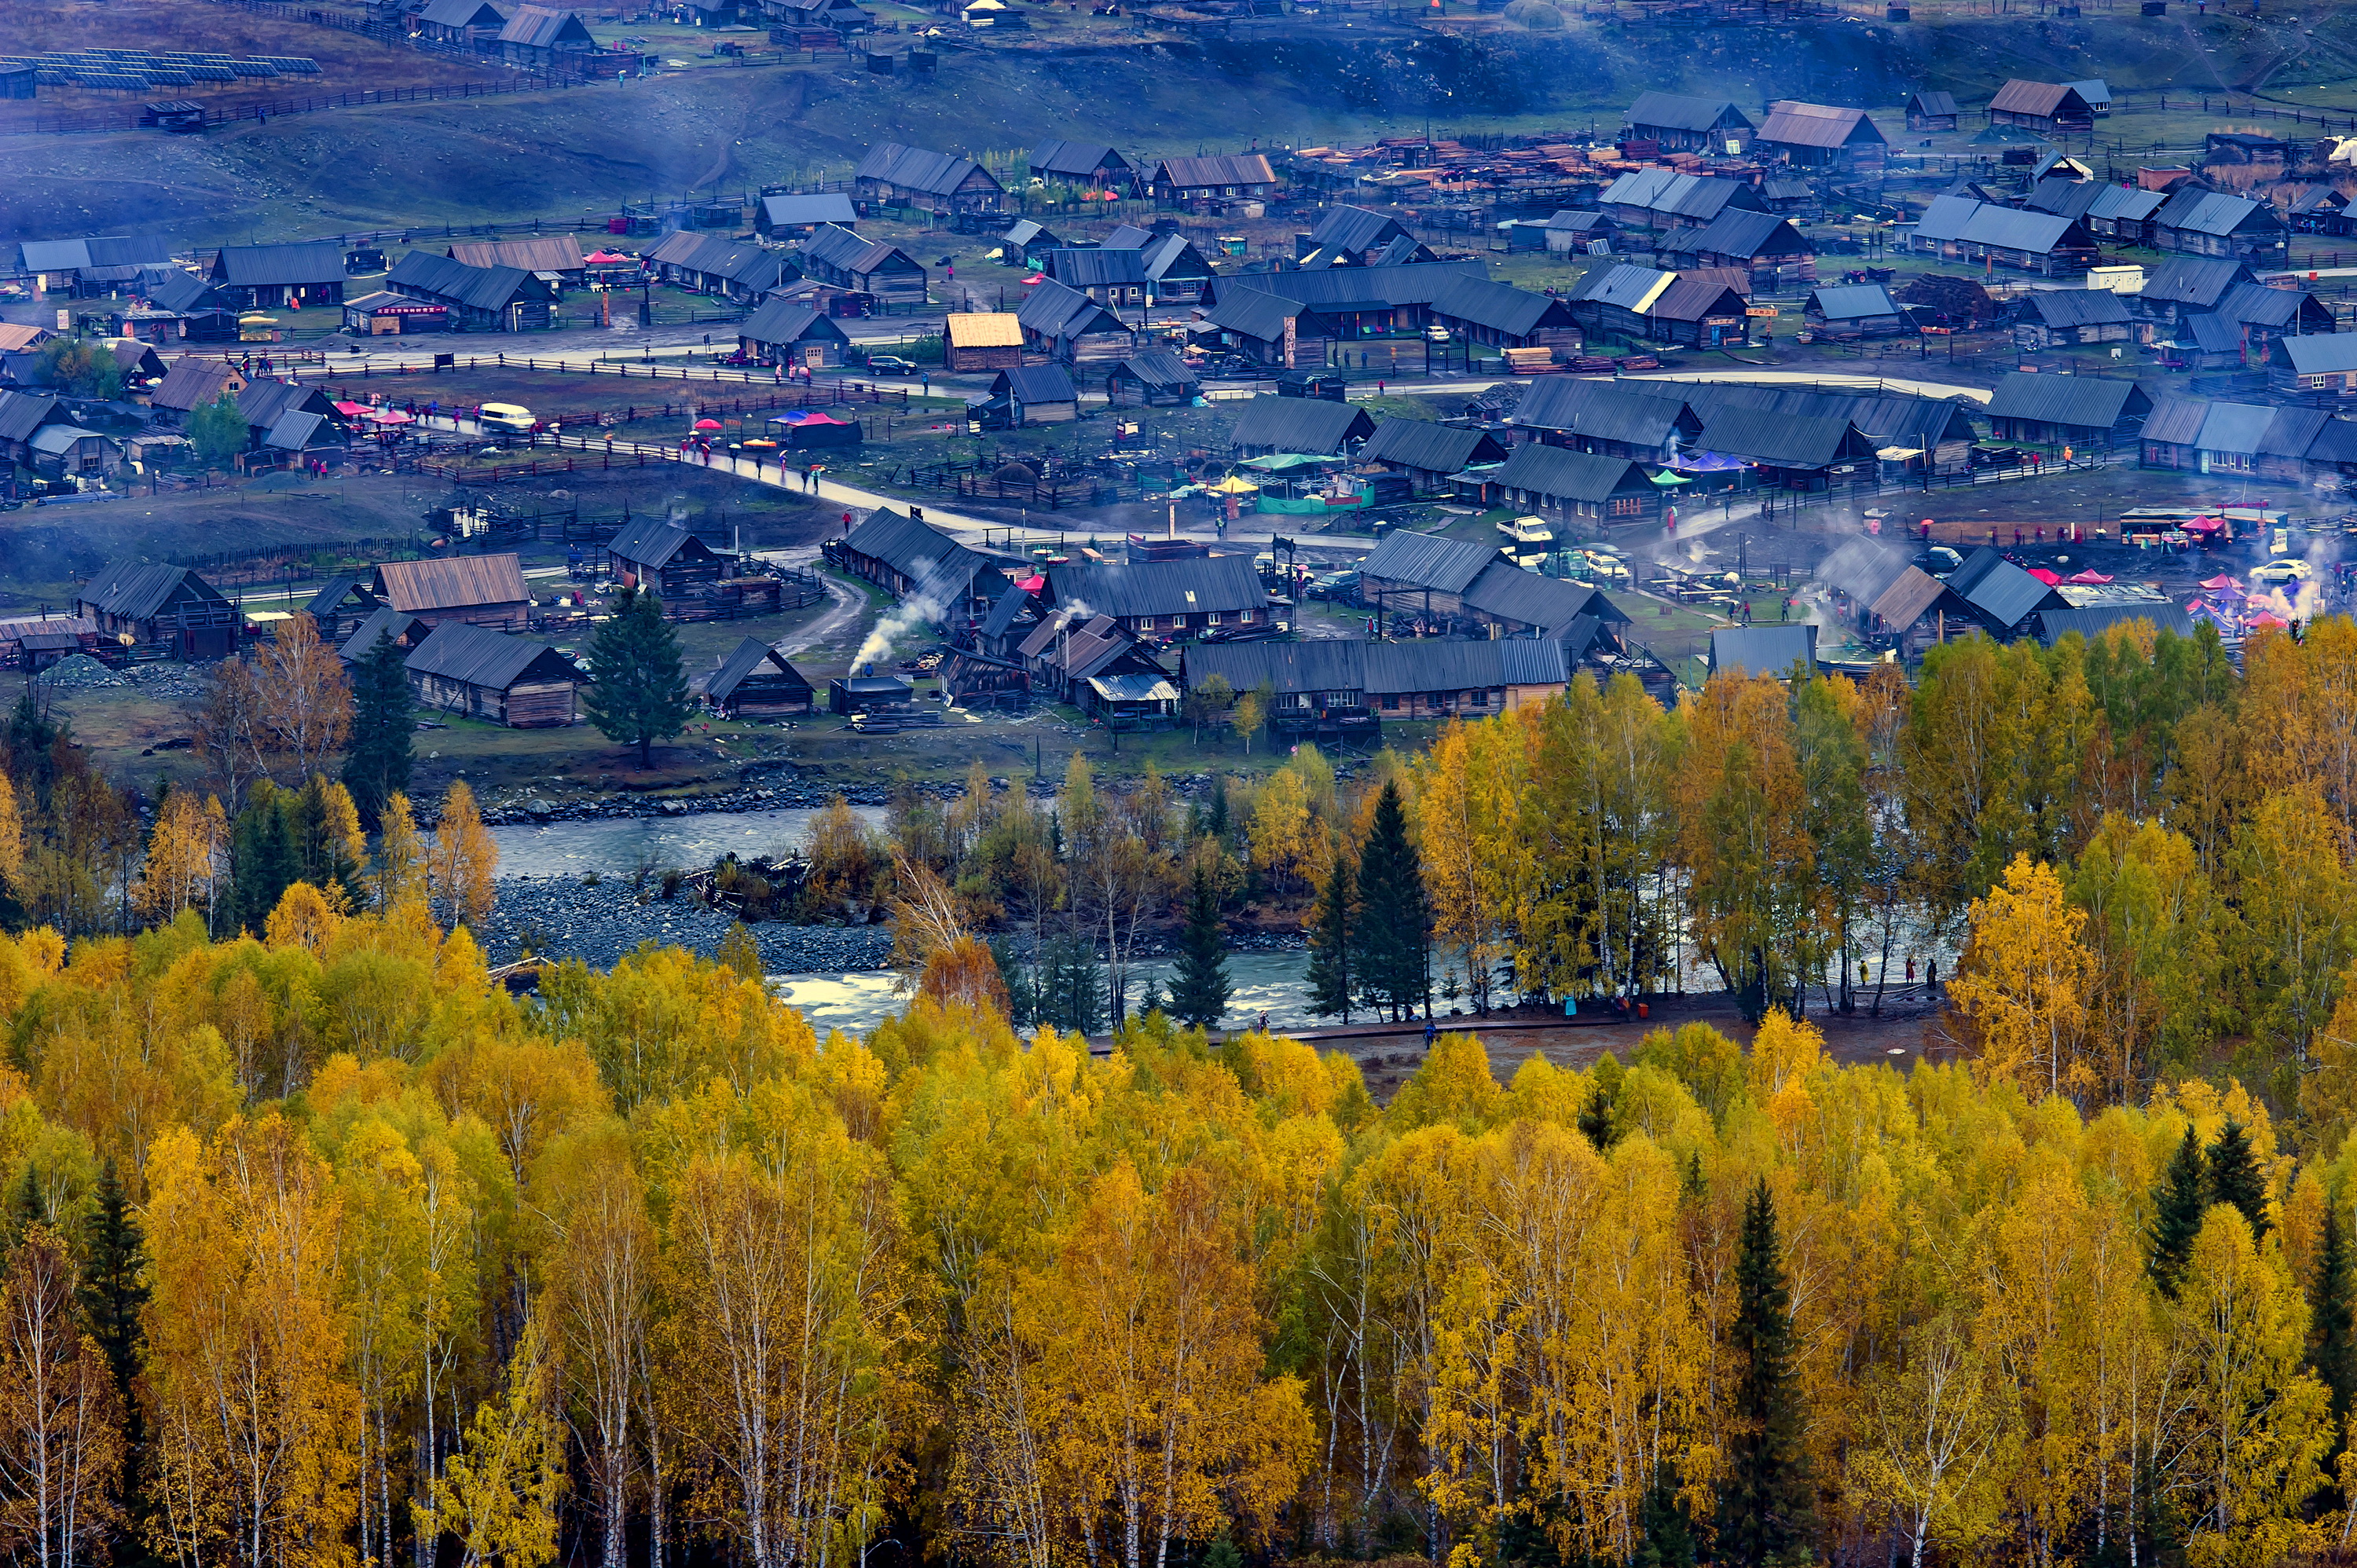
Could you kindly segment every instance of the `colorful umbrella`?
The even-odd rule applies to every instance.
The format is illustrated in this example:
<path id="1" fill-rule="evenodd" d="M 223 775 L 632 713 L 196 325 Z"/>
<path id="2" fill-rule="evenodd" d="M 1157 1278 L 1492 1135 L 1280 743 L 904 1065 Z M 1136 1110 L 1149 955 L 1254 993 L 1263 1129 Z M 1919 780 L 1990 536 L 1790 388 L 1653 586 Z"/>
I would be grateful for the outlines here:
<path id="1" fill-rule="evenodd" d="M 698 431 L 720 431 L 723 427 L 720 422 L 705 417 L 695 422 L 693 428 Z"/>

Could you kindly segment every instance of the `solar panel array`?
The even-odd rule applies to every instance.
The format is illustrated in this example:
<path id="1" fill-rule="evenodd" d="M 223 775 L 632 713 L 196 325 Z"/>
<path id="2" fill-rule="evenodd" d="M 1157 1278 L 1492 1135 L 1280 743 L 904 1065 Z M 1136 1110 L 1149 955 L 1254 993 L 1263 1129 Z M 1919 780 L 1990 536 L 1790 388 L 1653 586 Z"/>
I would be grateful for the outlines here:
<path id="1" fill-rule="evenodd" d="M 31 56 L 0 54 L 0 65 L 33 66 L 39 85 L 82 87 L 113 91 L 143 91 L 153 86 L 188 86 L 197 82 L 220 82 L 322 74 L 317 61 L 307 57 L 259 57 L 242 59 L 228 54 L 106 48 L 52 52 Z"/>

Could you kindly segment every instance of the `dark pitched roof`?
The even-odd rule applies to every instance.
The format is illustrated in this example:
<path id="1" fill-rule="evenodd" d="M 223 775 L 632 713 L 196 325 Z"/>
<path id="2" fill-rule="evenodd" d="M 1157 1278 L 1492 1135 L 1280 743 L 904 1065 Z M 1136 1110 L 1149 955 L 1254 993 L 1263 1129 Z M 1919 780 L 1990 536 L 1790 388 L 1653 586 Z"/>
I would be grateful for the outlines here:
<path id="1" fill-rule="evenodd" d="M 2254 280 L 2254 274 L 2242 263 L 2223 258 L 2176 257 L 2163 263 L 2149 274 L 2140 298 L 2147 302 L 2184 305 L 2205 309 L 2216 306 L 2234 285 Z"/>
<path id="2" fill-rule="evenodd" d="M 872 147 L 856 168 L 855 178 L 878 180 L 898 187 L 943 198 L 953 193 L 977 172 L 983 172 L 995 189 L 998 183 L 970 158 L 889 143 Z"/>
<path id="3" fill-rule="evenodd" d="M 2233 285 L 2219 302 L 2217 315 L 2244 326 L 2280 328 L 2295 325 L 2314 298 L 2305 289 L 2287 289 L 2256 283 Z M 2319 305 L 2312 307 L 2330 318 L 2330 310 Z"/>
<path id="4" fill-rule="evenodd" d="M 587 260 L 576 235 L 526 236 L 502 240 L 454 241 L 447 249 L 450 258 L 476 267 L 508 266 L 533 273 L 565 273 L 581 271 Z"/>
<path id="5" fill-rule="evenodd" d="M 404 664 L 411 671 L 504 692 L 529 672 L 546 678 L 578 679 L 578 671 L 570 661 L 546 643 L 461 622 L 447 622 L 437 627 L 410 652 Z"/>
<path id="6" fill-rule="evenodd" d="M 173 266 L 149 274 L 144 285 L 147 298 L 158 308 L 178 312 L 187 312 L 208 301 L 216 285 L 208 278 Z"/>
<path id="7" fill-rule="evenodd" d="M 498 27 L 503 25 L 506 16 L 485 0 L 431 0 L 418 14 L 419 20 L 427 24 L 449 27 Z"/>
<path id="8" fill-rule="evenodd" d="M 2013 80 L 2006 82 L 1993 97 L 1988 107 L 1992 112 L 2018 113 L 2038 117 L 2049 117 L 2075 108 L 2083 112 L 2088 107 L 2083 98 L 2068 85 Z"/>
<path id="9" fill-rule="evenodd" d="M 1957 572 L 1950 575 L 1947 585 L 1978 613 L 2001 630 L 2016 627 L 2033 610 L 2063 604 L 2051 586 L 1986 546 L 1976 551 Z"/>
<path id="10" fill-rule="evenodd" d="M 1726 121 L 1749 129 L 1753 123 L 1730 101 L 1651 91 L 1641 93 L 1625 117 L 1629 124 L 1700 132 L 1716 128 Z"/>
<path id="11" fill-rule="evenodd" d="M 377 603 L 374 596 L 361 578 L 352 574 L 329 578 L 306 604 L 303 612 L 313 616 L 315 619 L 325 617 L 340 607 L 348 598 L 356 598 L 360 604 L 373 606 Z"/>
<path id="12" fill-rule="evenodd" d="M 500 41 L 532 48 L 547 48 L 567 44 L 594 45 L 595 39 L 587 26 L 574 11 L 528 5 L 523 5 L 508 20 L 499 35 Z"/>
<path id="13" fill-rule="evenodd" d="M 2108 430 L 2116 424 L 2138 389 L 2132 381 L 2087 375 L 2061 375 L 2011 371 L 2000 381 L 1986 409 L 1992 418 L 2012 418 Z"/>
<path id="14" fill-rule="evenodd" d="M 151 618 L 186 591 L 191 597 L 221 603 L 229 601 L 191 569 L 162 564 L 126 561 L 110 565 L 76 595 L 77 603 L 90 605 L 98 613 L 135 620 Z"/>
<path id="15" fill-rule="evenodd" d="M 2108 604 L 2078 608 L 2046 608 L 2036 613 L 2038 640 L 2050 647 L 2074 632 L 2093 642 L 2111 627 L 2140 620 L 2151 624 L 2157 631 L 2166 630 L 2187 639 L 2194 635 L 2194 625 L 2186 611 L 2175 603 L 2164 601 Z"/>
<path id="16" fill-rule="evenodd" d="M 1475 461 L 1496 461 L 1506 455 L 1495 437 L 1481 430 L 1396 417 L 1383 420 L 1358 455 L 1361 462 L 1385 462 L 1430 472 L 1455 474 Z"/>
<path id="17" fill-rule="evenodd" d="M 650 260 L 718 277 L 753 291 L 775 288 L 792 275 L 789 261 L 782 252 L 748 243 L 737 244 L 712 235 L 682 230 L 665 237 L 647 253 Z"/>
<path id="18" fill-rule="evenodd" d="M 263 444 L 276 450 L 300 452 L 320 445 L 333 445 L 317 440 L 324 427 L 331 436 L 339 434 L 325 416 L 317 413 L 290 408 L 279 413 L 269 424 Z"/>
<path id="19" fill-rule="evenodd" d="M 1581 453 L 1526 441 L 1515 446 L 1504 464 L 1490 478 L 1505 489 L 1523 490 L 1561 499 L 1597 503 L 1644 483 L 1643 470 L 1629 459 Z"/>
<path id="20" fill-rule="evenodd" d="M 963 592 L 976 575 L 993 568 L 990 559 L 927 524 L 885 508 L 879 508 L 859 521 L 844 538 L 845 547 L 880 561 L 919 585 L 919 592 Z"/>
<path id="21" fill-rule="evenodd" d="M 1354 206 L 1337 206 L 1328 209 L 1311 232 L 1310 242 L 1314 249 L 1361 252 L 1405 231 L 1394 217 Z"/>
<path id="22" fill-rule="evenodd" d="M 371 650 L 381 633 L 389 633 L 396 642 L 414 646 L 417 634 L 428 629 L 427 623 L 386 605 L 380 605 L 354 627 L 352 633 L 337 648 L 338 658 L 349 663 L 357 662 Z"/>
<path id="23" fill-rule="evenodd" d="M 1010 583 L 992 607 L 980 627 L 980 635 L 987 640 L 1004 637 L 1028 609 L 1034 607 L 1030 593 L 1020 585 Z"/>
<path id="24" fill-rule="evenodd" d="M 419 250 L 404 254 L 388 274 L 387 282 L 393 288 L 486 311 L 500 311 L 521 299 L 545 299 L 553 296 L 550 285 L 533 274 L 512 266 L 479 267 Z"/>
<path id="25" fill-rule="evenodd" d="M 1775 413 L 1765 410 L 1727 407 L 1710 416 L 1696 444 L 1706 450 L 1784 467 L 1809 468 L 1826 467 L 1838 459 L 1854 429 L 1849 421 L 1840 418 Z"/>
<path id="26" fill-rule="evenodd" d="M 2155 216 L 2157 226 L 2214 236 L 2229 236 L 2247 227 L 2264 229 L 2280 226 L 2271 204 L 2244 198 L 2186 187 L 2179 190 Z"/>
<path id="27" fill-rule="evenodd" d="M 805 690 L 812 690 L 811 682 L 784 657 L 758 637 L 746 637 L 703 682 L 706 696 L 716 701 L 724 700 L 757 671 L 768 666 L 773 673 L 784 675 Z"/>
<path id="28" fill-rule="evenodd" d="M 1717 278 L 1690 274 L 1678 275 L 1652 304 L 1647 314 L 1662 321 L 1697 321 L 1706 317 L 1740 315 L 1745 307 L 1743 295 L 1729 285 Z"/>
<path id="29" fill-rule="evenodd" d="M 1501 282 L 1468 276 L 1453 282 L 1441 290 L 1431 305 L 1436 314 L 1512 335 L 1526 335 L 1545 327 L 1570 327 L 1573 322 L 1564 300 Z"/>
<path id="30" fill-rule="evenodd" d="M 1080 291 L 1049 278 L 1033 286 L 1016 316 L 1020 328 L 1051 338 L 1069 338 L 1112 332 L 1131 333 L 1130 327 L 1104 306 Z"/>
<path id="31" fill-rule="evenodd" d="M 32 433 L 59 413 L 59 401 L 55 396 L 0 390 L 0 441 L 27 441 Z"/>
<path id="32" fill-rule="evenodd" d="M 1496 548 L 1402 530 L 1390 531 L 1361 564 L 1361 576 L 1405 583 L 1437 592 L 1460 594 L 1488 566 L 1501 558 Z"/>
<path id="33" fill-rule="evenodd" d="M 1234 691 L 1247 693 L 1265 681 L 1277 694 L 1329 691 L 1362 692 L 1365 688 L 1365 653 L 1370 644 L 1361 640 L 1314 639 L 1193 646 L 1184 650 L 1180 659 L 1189 688 L 1200 687 L 1214 676 L 1224 678 Z"/>
<path id="34" fill-rule="evenodd" d="M 1628 618 L 1593 587 L 1526 571 L 1508 561 L 1491 561 L 1462 592 L 1462 602 L 1470 609 L 1537 628 L 1549 636 L 1562 633 L 1577 618 L 1587 617 L 1605 621 L 1624 622 Z"/>
<path id="35" fill-rule="evenodd" d="M 2275 354 L 2298 374 L 2344 373 L 2357 369 L 2357 332 L 2336 332 L 2326 334 L 2292 335 L 2276 339 Z"/>
<path id="36" fill-rule="evenodd" d="M 1909 112 L 1929 116 L 1953 115 L 1960 113 L 1953 93 L 1938 91 L 1927 91 L 1911 94 L 1907 106 Z"/>
<path id="37" fill-rule="evenodd" d="M 1076 288 L 1112 285 L 1141 285 L 1147 280 L 1143 255 L 1137 249 L 1061 248 L 1049 251 L 1041 258 L 1041 265 L 1050 277 Z"/>
<path id="38" fill-rule="evenodd" d="M 2208 405 L 2198 399 L 2180 395 L 2169 395 L 2158 400 L 2142 430 L 2144 439 L 2173 445 L 2191 446 L 2199 441 Z"/>
<path id="39" fill-rule="evenodd" d="M 345 276 L 342 246 L 330 241 L 221 248 L 214 268 L 217 279 L 232 286 L 295 285 L 342 281 Z"/>
<path id="40" fill-rule="evenodd" d="M 1227 155 L 1169 158 L 1158 162 L 1151 172 L 1157 182 L 1180 188 L 1275 184 L 1275 177 L 1265 156 L 1255 153 L 1244 155 Z"/>
<path id="41" fill-rule="evenodd" d="M 651 514 L 635 517 L 607 544 L 608 552 L 649 569 L 661 569 L 692 542 L 699 542 L 688 528 L 673 523 L 666 515 Z"/>
<path id="42" fill-rule="evenodd" d="M 840 327 L 818 308 L 780 298 L 766 300 L 737 328 L 739 338 L 764 344 L 791 344 L 813 338 L 839 342 L 847 340 Z"/>
<path id="43" fill-rule="evenodd" d="M 1179 388 L 1199 384 L 1200 373 L 1189 368 L 1178 354 L 1161 350 L 1129 355 L 1115 367 L 1116 371 L 1126 378 L 1148 386 Z"/>
<path id="44" fill-rule="evenodd" d="M 1259 340 L 1272 343 L 1284 338 L 1286 323 L 1310 308 L 1295 300 L 1256 290 L 1240 289 L 1223 294 L 1206 315 L 1208 325 Z M 1027 301 L 1025 309 L 1028 312 L 1032 302 Z"/>
<path id="45" fill-rule="evenodd" d="M 851 224 L 856 220 L 856 213 L 848 195 L 840 191 L 809 194 L 784 194 L 762 197 L 759 205 L 762 217 L 772 228 L 823 224 Z"/>
<path id="46" fill-rule="evenodd" d="M 1023 366 L 1003 371 L 996 377 L 991 390 L 993 394 L 1006 393 L 1023 403 L 1077 403 L 1078 394 L 1069 373 L 1061 365 Z"/>
<path id="47" fill-rule="evenodd" d="M 375 569 L 374 587 L 396 609 L 414 612 L 520 603 L 530 598 L 516 553 L 506 553 L 441 559 L 381 563 Z"/>
<path id="48" fill-rule="evenodd" d="M 1267 595 L 1248 555 L 1233 554 L 1168 561 L 1124 564 L 1049 565 L 1047 570 L 1049 595 L 1058 608 L 1084 607 L 1092 614 L 1125 618 L 1261 608 L 1268 604 Z"/>
<path id="49" fill-rule="evenodd" d="M 1768 676 L 1782 678 L 1797 664 L 1815 666 L 1817 628 L 1812 625 L 1781 625 L 1718 629 L 1711 633 L 1709 664 L 1712 673 L 1739 677 Z"/>
<path id="50" fill-rule="evenodd" d="M 1459 278 L 1486 276 L 1485 263 L 1475 262 L 1441 262 L 1220 275 L 1214 287 L 1222 303 L 1242 293 L 1259 292 L 1323 308 L 1376 308 L 1430 304 Z"/>
<path id="51" fill-rule="evenodd" d="M 901 259 L 902 270 L 920 267 L 903 250 L 881 241 L 871 240 L 834 223 L 817 227 L 800 247 L 802 253 L 813 260 L 847 273 L 866 274 L 882 270 L 896 255 Z"/>
<path id="52" fill-rule="evenodd" d="M 2102 289 L 2057 289 L 2032 291 L 2018 302 L 2017 319 L 2036 319 L 2050 329 L 2066 329 L 2087 326 L 2126 325 L 2132 318 L 2125 302 L 2115 293 Z"/>
<path id="53" fill-rule="evenodd" d="M 1372 434 L 1372 421 L 1364 410 L 1355 405 L 1308 398 L 1287 398 L 1264 392 L 1246 403 L 1232 430 L 1232 444 L 1238 446 L 1266 446 L 1284 452 L 1325 455 L 1338 453 L 1347 441 Z"/>
<path id="54" fill-rule="evenodd" d="M 1509 685 L 1562 684 L 1567 681 L 1569 660 L 1565 643 L 1546 639 L 1510 638 L 1494 639 L 1419 639 L 1393 643 L 1335 639 L 1200 646 L 1188 649 L 1182 656 L 1188 682 L 1192 688 L 1218 675 L 1237 691 L 1249 691 L 1265 682 L 1278 695 L 1337 691 L 1376 695 L 1494 689 Z"/>
<path id="55" fill-rule="evenodd" d="M 1600 381 L 1554 375 L 1535 380 L 1508 419 L 1514 425 L 1577 434 L 1595 439 L 1652 448 L 1663 446 L 1682 429 L 1690 435 L 1699 430 L 1700 420 L 1689 412 L 1688 403 L 1674 384 Z"/>
<path id="56" fill-rule="evenodd" d="M 1811 293 L 1809 302 L 1826 321 L 1849 321 L 1900 314 L 1900 306 L 1890 297 L 1887 288 L 1878 284 L 1820 286 Z"/>
<path id="57" fill-rule="evenodd" d="M 1127 169 L 1127 162 L 1109 145 L 1050 139 L 1043 142 L 1031 152 L 1028 165 L 1035 172 L 1082 177 L 1092 175 L 1101 167 Z"/>
<path id="58" fill-rule="evenodd" d="M 1769 144 L 1835 150 L 1846 145 L 1884 145 L 1887 141 L 1864 110 L 1789 102 L 1775 105 L 1760 129 L 1758 139 Z"/>

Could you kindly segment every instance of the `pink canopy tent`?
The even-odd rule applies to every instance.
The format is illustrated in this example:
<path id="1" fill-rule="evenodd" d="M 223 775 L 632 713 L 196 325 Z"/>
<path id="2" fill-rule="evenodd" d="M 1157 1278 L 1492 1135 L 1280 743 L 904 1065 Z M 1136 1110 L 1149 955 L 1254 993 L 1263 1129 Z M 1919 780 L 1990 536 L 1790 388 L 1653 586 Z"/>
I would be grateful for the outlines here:
<path id="1" fill-rule="evenodd" d="M 2064 580 L 2071 584 L 2093 585 L 2110 584 L 2115 580 L 2113 576 L 2101 574 L 2090 569 L 2086 569 L 2075 574 Z"/>
<path id="2" fill-rule="evenodd" d="M 2212 533 L 2224 530 L 2226 525 L 2223 520 L 2216 518 L 2196 518 L 2180 524 L 2182 530 L 2189 533 Z"/>
<path id="3" fill-rule="evenodd" d="M 2029 575 L 2050 586 L 2057 585 L 2062 580 L 2058 574 L 2045 568 L 2029 568 Z"/>
<path id="4" fill-rule="evenodd" d="M 2212 578 L 2201 581 L 2198 585 L 2206 589 L 2218 590 L 2238 586 L 2236 579 L 2230 575 L 2219 574 Z"/>
<path id="5" fill-rule="evenodd" d="M 2245 624 L 2247 629 L 2253 630 L 2287 628 L 2289 623 L 2269 612 L 2262 610 L 2249 618 Z"/>

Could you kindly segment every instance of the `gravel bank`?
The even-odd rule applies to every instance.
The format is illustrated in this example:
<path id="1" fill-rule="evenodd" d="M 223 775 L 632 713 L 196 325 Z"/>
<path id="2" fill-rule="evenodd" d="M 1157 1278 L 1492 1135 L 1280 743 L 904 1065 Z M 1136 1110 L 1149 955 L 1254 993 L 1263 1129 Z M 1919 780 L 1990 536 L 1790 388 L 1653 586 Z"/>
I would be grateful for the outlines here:
<path id="1" fill-rule="evenodd" d="M 710 957 L 732 923 L 726 916 L 686 901 L 639 903 L 626 883 L 616 878 L 587 888 L 573 878 L 503 878 L 498 882 L 495 912 L 475 934 L 493 964 L 517 958 L 526 931 L 537 932 L 536 950 L 560 958 L 578 958 L 595 969 L 606 969 L 647 940 L 680 946 Z M 894 936 L 888 924 L 855 928 L 760 923 L 749 927 L 771 973 L 838 972 L 882 968 L 888 963 Z"/>

